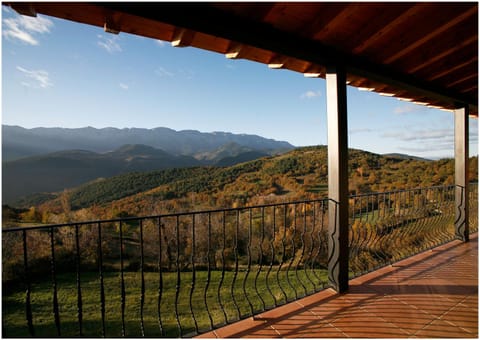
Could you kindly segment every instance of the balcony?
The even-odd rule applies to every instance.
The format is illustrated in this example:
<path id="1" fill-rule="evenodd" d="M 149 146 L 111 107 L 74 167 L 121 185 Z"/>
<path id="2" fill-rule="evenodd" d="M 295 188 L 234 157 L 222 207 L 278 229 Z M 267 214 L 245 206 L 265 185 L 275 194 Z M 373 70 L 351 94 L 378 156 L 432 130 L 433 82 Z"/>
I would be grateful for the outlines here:
<path id="1" fill-rule="evenodd" d="M 330 288 L 329 259 L 333 253 L 328 244 L 329 230 L 337 231 L 336 220 L 330 223 L 328 211 L 332 200 L 326 199 L 123 219 L 4 229 L 2 233 L 3 260 L 3 337 L 100 337 L 159 337 L 191 337 L 196 335 L 227 337 L 344 337 L 477 336 L 477 274 L 478 184 L 470 184 L 468 192 L 469 220 L 472 242 L 455 241 L 455 185 L 352 196 L 349 203 L 349 290 L 347 294 L 336 294 Z"/>
<path id="2" fill-rule="evenodd" d="M 44 14 L 97 26 L 111 33 L 125 32 L 172 42 L 173 46 L 192 46 L 224 54 L 228 58 L 241 58 L 326 79 L 329 158 L 329 199 L 200 212 L 9 229 L 2 230 L 3 336 L 18 337 L 93 336 L 150 336 L 184 337 L 202 334 L 209 336 L 380 336 L 476 337 L 479 331 L 471 322 L 478 316 L 476 275 L 477 271 L 476 234 L 470 243 L 459 244 L 455 237 L 467 238 L 478 229 L 478 186 L 468 184 L 468 115 L 478 116 L 478 4 L 413 4 L 406 6 L 360 6 L 355 3 L 302 5 L 269 4 L 265 6 L 221 4 L 184 5 L 33 3 L 4 3 L 26 15 Z M 346 84 L 436 108 L 453 110 L 455 125 L 455 186 L 430 188 L 348 197 L 348 137 Z M 348 294 L 335 294 L 329 288 L 332 284 L 340 292 L 350 285 Z M 336 272 L 338 262 L 342 262 L 342 276 Z"/>
<path id="3" fill-rule="evenodd" d="M 241 338 L 245 337 L 254 338 L 403 338 L 417 337 L 422 338 L 478 338 L 478 237 L 476 234 L 468 244 L 455 241 L 354 279 L 350 281 L 349 293 L 339 295 L 331 290 L 326 290 L 269 312 L 202 335 L 206 338 Z"/>

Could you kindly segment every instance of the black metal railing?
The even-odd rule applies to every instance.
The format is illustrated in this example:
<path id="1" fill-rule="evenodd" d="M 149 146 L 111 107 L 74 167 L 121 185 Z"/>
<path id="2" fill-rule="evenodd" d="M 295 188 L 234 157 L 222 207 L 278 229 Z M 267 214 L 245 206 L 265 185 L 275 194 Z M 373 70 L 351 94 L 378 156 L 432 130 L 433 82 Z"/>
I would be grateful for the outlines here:
<path id="1" fill-rule="evenodd" d="M 327 205 L 325 200 L 306 201 L 241 208 L 92 222 L 81 222 L 61 225 L 3 229 L 3 335 L 19 337 L 33 336 L 44 337 L 61 336 L 116 337 L 159 336 L 174 337 L 198 334 L 278 306 L 323 289 L 327 286 Z"/>
<path id="2" fill-rule="evenodd" d="M 478 183 L 470 183 L 469 186 L 468 198 L 469 214 L 469 229 L 470 233 L 478 232 L 478 214 L 479 210 L 478 199 Z"/>
<path id="3" fill-rule="evenodd" d="M 440 245 L 455 239 L 454 221 L 455 215 L 455 186 L 442 186 L 351 196 L 350 201 L 350 228 L 349 241 L 350 257 L 349 261 L 350 277 L 355 277 Z M 478 183 L 470 183 L 469 188 L 469 224 L 471 233 L 478 231 Z"/>
<path id="4" fill-rule="evenodd" d="M 202 333 L 284 304 L 328 287 L 328 199 L 237 208 L 123 219 L 4 229 L 2 233 L 3 294 L 2 299 L 2 328 L 4 337 L 67 337 L 82 336 L 130 337 L 145 336 L 184 337 Z M 351 278 L 447 242 L 454 239 L 455 186 L 436 187 L 350 196 L 349 268 Z M 478 232 L 478 184 L 469 184 L 470 232 Z"/>

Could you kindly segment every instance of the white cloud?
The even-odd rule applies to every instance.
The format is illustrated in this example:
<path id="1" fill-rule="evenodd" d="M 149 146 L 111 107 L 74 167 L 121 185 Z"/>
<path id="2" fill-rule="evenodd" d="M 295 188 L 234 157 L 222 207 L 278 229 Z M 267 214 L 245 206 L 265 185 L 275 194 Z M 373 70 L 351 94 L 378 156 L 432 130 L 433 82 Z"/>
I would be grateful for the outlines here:
<path id="1" fill-rule="evenodd" d="M 322 95 L 321 91 L 314 91 L 310 90 L 300 95 L 301 99 L 310 99 L 321 96 Z"/>
<path id="2" fill-rule="evenodd" d="M 173 77 L 174 75 L 173 73 L 169 71 L 162 67 L 158 67 L 155 71 L 155 75 L 156 74 L 161 77 Z"/>
<path id="3" fill-rule="evenodd" d="M 117 36 L 108 37 L 100 35 L 97 35 L 98 41 L 97 40 L 97 45 L 104 49 L 108 52 L 111 53 L 120 52 L 123 50 L 122 49 L 119 43 L 119 37 Z"/>
<path id="4" fill-rule="evenodd" d="M 193 79 L 195 74 L 195 72 L 189 69 L 180 69 L 178 72 L 180 75 L 187 79 Z"/>
<path id="5" fill-rule="evenodd" d="M 122 83 L 119 83 L 120 88 L 122 88 L 124 90 L 128 90 L 129 86 L 128 85 L 121 82 Z"/>
<path id="6" fill-rule="evenodd" d="M 349 134 L 364 133 L 366 133 L 376 131 L 370 128 L 356 128 L 358 129 L 353 129 L 349 130 Z"/>
<path id="7" fill-rule="evenodd" d="M 406 104 L 399 106 L 395 107 L 394 112 L 396 114 L 404 114 L 413 112 L 418 111 L 421 107 L 416 105 L 410 104 Z"/>
<path id="8" fill-rule="evenodd" d="M 7 18 L 3 20 L 4 27 L 3 32 L 4 37 L 8 39 L 17 40 L 32 45 L 37 45 L 39 44 L 38 40 L 33 36 L 37 34 L 42 34 L 49 33 L 51 28 L 53 27 L 53 22 L 50 20 L 41 16 L 33 17 L 22 16 L 18 16 L 13 18 Z"/>
<path id="9" fill-rule="evenodd" d="M 382 134 L 382 137 L 393 138 L 403 141 L 417 141 L 430 140 L 428 141 L 437 140 L 453 140 L 454 135 L 454 131 L 451 129 L 432 129 L 428 130 L 411 130 L 407 131 L 387 132 Z"/>
<path id="10" fill-rule="evenodd" d="M 161 46 L 159 47 L 164 47 L 168 44 L 164 41 L 162 40 L 157 40 L 159 39 L 155 40 L 156 45 Z"/>
<path id="11" fill-rule="evenodd" d="M 20 83 L 24 86 L 35 88 L 47 88 L 53 86 L 53 84 L 50 80 L 48 72 L 44 70 L 28 70 L 22 67 L 18 66 L 15 68 L 21 72 L 22 72 L 27 79 Z"/>

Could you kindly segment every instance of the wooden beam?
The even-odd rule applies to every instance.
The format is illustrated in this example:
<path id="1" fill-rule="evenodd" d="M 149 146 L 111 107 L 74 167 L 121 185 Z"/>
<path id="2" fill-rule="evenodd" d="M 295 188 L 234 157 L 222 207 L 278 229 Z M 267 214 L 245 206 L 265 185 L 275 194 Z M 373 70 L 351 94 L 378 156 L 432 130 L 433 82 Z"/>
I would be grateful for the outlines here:
<path id="1" fill-rule="evenodd" d="M 455 140 L 455 237 L 465 242 L 469 240 L 469 225 L 468 221 L 469 215 L 468 204 L 469 166 L 469 110 L 467 106 L 454 110 Z"/>
<path id="2" fill-rule="evenodd" d="M 371 36 L 356 47 L 352 51 L 353 54 L 360 54 L 371 46 L 397 28 L 398 26 L 403 24 L 408 21 L 411 17 L 416 15 L 420 12 L 428 8 L 429 4 L 427 3 L 423 3 L 419 4 L 414 5 L 406 11 L 400 14 L 397 18 L 393 20 L 376 33 Z"/>
<path id="3" fill-rule="evenodd" d="M 284 56 L 279 55 L 275 55 L 269 60 L 268 65 L 268 67 L 272 69 L 280 69 L 284 67 L 286 62 L 288 58 Z"/>
<path id="4" fill-rule="evenodd" d="M 424 57 L 424 61 L 419 63 L 418 55 L 416 59 L 415 66 L 408 69 L 407 70 L 408 73 L 414 73 L 421 69 L 430 65 L 435 62 L 455 53 L 460 50 L 466 46 L 471 45 L 477 47 L 478 41 L 478 35 L 475 35 L 454 45 L 450 49 L 442 51 L 436 50 L 432 50 L 429 54 L 425 53 Z"/>
<path id="5" fill-rule="evenodd" d="M 195 35 L 195 32 L 186 29 L 180 28 L 176 28 L 173 34 L 173 36 L 171 41 L 171 45 L 175 47 L 185 47 L 190 46 L 192 42 Z"/>
<path id="6" fill-rule="evenodd" d="M 25 3 L 13 3 L 9 6 L 13 9 L 18 13 L 22 15 L 24 15 L 32 17 L 36 17 L 37 15 L 37 13 L 35 9 L 33 4 Z"/>
<path id="7" fill-rule="evenodd" d="M 471 79 L 475 79 L 473 78 L 478 77 L 478 73 L 473 73 L 475 74 L 470 74 L 464 77 L 453 82 L 448 84 L 447 87 L 449 88 L 462 83 Z"/>
<path id="8" fill-rule="evenodd" d="M 114 10 L 182 27 L 231 40 L 276 53 L 300 59 L 321 65 L 334 64 L 344 65 L 346 71 L 385 84 L 417 93 L 424 96 L 450 103 L 465 102 L 477 108 L 477 99 L 449 91 L 434 84 L 422 81 L 410 75 L 401 73 L 386 65 L 381 65 L 361 57 L 351 55 L 326 46 L 319 42 L 297 36 L 288 32 L 280 31 L 265 23 L 251 21 L 247 18 L 241 18 L 208 5 L 208 3 L 190 3 L 180 6 L 170 3 L 100 3 L 99 5 Z M 476 11 L 476 6 L 471 7 Z"/>
<path id="9" fill-rule="evenodd" d="M 340 27 L 345 24 L 344 18 L 349 17 L 361 8 L 361 4 L 350 3 L 337 15 L 330 20 L 330 21 L 314 34 L 313 39 L 318 40 L 322 40 L 328 35 L 336 31 Z"/>
<path id="10" fill-rule="evenodd" d="M 105 20 L 104 26 L 104 30 L 105 32 L 117 35 L 120 33 L 120 25 L 116 24 L 115 20 L 111 17 L 113 16 L 107 16 Z"/>
<path id="11" fill-rule="evenodd" d="M 474 85 L 473 85 L 464 89 L 460 91 L 461 93 L 466 92 L 468 92 L 472 90 L 477 89 L 478 92 L 478 84 Z"/>
<path id="12" fill-rule="evenodd" d="M 348 186 L 348 139 L 347 106 L 346 75 L 345 70 L 340 66 L 327 66 L 326 80 L 328 133 L 328 195 L 329 199 L 328 214 L 329 218 L 328 229 L 328 245 L 329 253 L 328 270 L 330 283 L 335 290 L 340 293 L 348 290 L 348 266 L 349 254 L 348 241 L 349 227 L 348 211 L 349 207 Z"/>
<path id="13" fill-rule="evenodd" d="M 450 28 L 460 23 L 468 18 L 473 15 L 478 15 L 478 8 L 474 6 L 469 9 L 460 15 L 449 21 L 435 30 L 425 35 L 421 38 L 403 48 L 385 60 L 385 64 L 390 64 L 397 60 L 411 51 L 417 48 L 433 38 L 441 34 Z"/>
<path id="14" fill-rule="evenodd" d="M 440 78 L 449 74 L 455 71 L 478 61 L 478 55 L 470 59 L 463 63 L 457 65 L 453 67 L 447 68 L 442 72 L 435 74 L 428 78 L 429 81 L 432 81 L 436 79 Z"/>
<path id="15" fill-rule="evenodd" d="M 241 53 L 242 49 L 244 49 L 243 45 L 238 43 L 232 42 L 228 48 L 225 54 L 225 57 L 229 59 L 237 59 L 241 57 Z"/>

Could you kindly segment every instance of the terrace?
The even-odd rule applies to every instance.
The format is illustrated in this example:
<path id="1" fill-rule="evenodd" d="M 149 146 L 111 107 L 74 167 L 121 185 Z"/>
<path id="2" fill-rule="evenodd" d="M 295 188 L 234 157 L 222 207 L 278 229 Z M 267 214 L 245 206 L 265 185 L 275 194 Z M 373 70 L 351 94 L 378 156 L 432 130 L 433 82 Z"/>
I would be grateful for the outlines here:
<path id="1" fill-rule="evenodd" d="M 8 337 L 51 336 L 126 337 L 151 336 L 186 337 L 201 334 L 206 337 L 281 336 L 295 337 L 428 336 L 444 336 L 477 337 L 477 246 L 478 216 L 478 186 L 470 183 L 469 204 L 473 211 L 469 218 L 473 241 L 465 243 L 455 240 L 455 186 L 446 186 L 354 196 L 350 196 L 349 233 L 349 291 L 338 295 L 332 287 L 329 270 L 328 227 L 328 199 L 113 220 L 72 223 L 61 225 L 9 228 L 3 230 L 3 335 Z M 362 319 L 369 322 L 367 330 Z"/>
<path id="2" fill-rule="evenodd" d="M 279 308 L 202 335 L 206 338 L 241 338 L 245 337 L 262 338 L 348 338 L 402 338 L 411 337 L 430 338 L 478 338 L 478 236 L 474 235 L 470 243 L 452 242 L 367 274 L 350 281 L 349 293 L 339 295 L 329 289 Z"/>
<path id="3" fill-rule="evenodd" d="M 172 42 L 173 46 L 193 46 L 225 54 L 227 58 L 243 58 L 267 64 L 272 69 L 284 68 L 327 80 L 329 199 L 186 213 L 2 230 L 3 278 L 18 275 L 22 279 L 4 286 L 2 336 L 175 336 L 244 337 L 324 337 L 412 337 L 478 337 L 477 270 L 478 188 L 468 180 L 468 117 L 478 117 L 478 7 L 476 3 L 381 4 L 341 3 L 265 3 L 144 4 L 120 3 L 4 3 L 24 15 L 44 14 L 98 26 L 111 33 L 127 32 Z M 449 111 L 455 116 L 455 185 L 349 197 L 347 171 L 348 151 L 346 84 Z"/>

